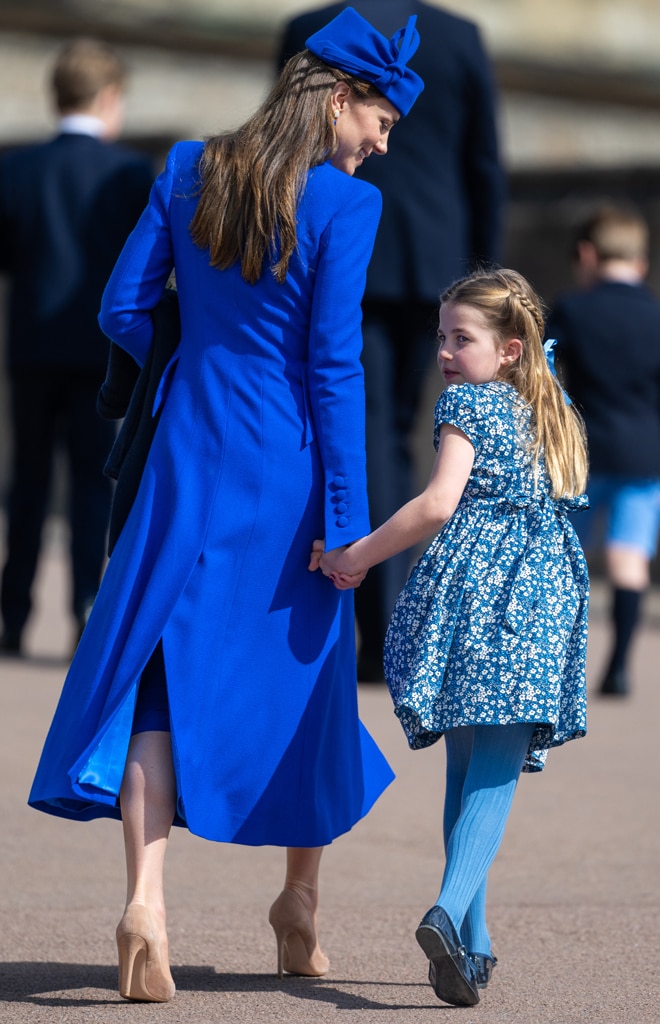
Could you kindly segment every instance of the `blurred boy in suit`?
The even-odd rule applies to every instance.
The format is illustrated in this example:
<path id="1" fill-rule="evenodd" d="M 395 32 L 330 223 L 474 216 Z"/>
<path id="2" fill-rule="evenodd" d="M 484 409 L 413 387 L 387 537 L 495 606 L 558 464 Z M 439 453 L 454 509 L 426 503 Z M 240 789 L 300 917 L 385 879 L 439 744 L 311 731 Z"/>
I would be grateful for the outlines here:
<path id="1" fill-rule="evenodd" d="M 147 201 L 153 176 L 149 160 L 114 143 L 122 127 L 126 70 L 120 58 L 104 43 L 78 38 L 61 49 L 52 71 L 51 86 L 59 121 L 54 139 L 12 152 L 0 162 L 0 271 L 9 275 L 8 364 L 13 442 L 12 475 L 8 504 L 7 554 L 0 593 L 3 627 L 0 648 L 4 653 L 21 654 L 23 633 L 31 608 L 31 595 L 49 497 L 55 442 L 66 450 L 70 472 L 69 516 L 73 575 L 72 610 L 80 634 L 95 597 L 103 570 L 112 486 L 101 470 L 114 438 L 114 426 L 97 417 L 96 399 L 108 359 L 108 342 L 96 322 L 103 289 L 125 241 Z"/>

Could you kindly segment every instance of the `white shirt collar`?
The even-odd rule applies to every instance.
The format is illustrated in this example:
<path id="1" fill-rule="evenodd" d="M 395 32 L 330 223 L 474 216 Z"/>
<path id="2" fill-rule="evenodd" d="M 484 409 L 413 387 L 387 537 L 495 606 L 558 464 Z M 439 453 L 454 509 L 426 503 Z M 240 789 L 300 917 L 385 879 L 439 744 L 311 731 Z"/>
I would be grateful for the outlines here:
<path id="1" fill-rule="evenodd" d="M 63 117 L 59 120 L 58 129 L 60 133 L 77 134 L 84 134 L 97 138 L 101 138 L 105 132 L 105 124 L 99 118 L 86 114 L 71 114 Z"/>

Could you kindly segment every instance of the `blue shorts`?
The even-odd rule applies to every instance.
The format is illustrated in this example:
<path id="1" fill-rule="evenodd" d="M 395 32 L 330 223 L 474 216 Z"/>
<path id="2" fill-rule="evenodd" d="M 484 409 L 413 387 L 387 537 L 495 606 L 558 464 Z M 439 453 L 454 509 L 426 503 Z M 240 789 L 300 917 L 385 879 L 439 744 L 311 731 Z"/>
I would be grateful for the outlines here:
<path id="1" fill-rule="evenodd" d="M 590 503 L 590 509 L 571 517 L 574 527 L 585 550 L 620 545 L 636 548 L 651 560 L 655 556 L 660 525 L 660 479 L 629 478 L 604 474 L 595 474 L 589 477 L 587 493 Z"/>

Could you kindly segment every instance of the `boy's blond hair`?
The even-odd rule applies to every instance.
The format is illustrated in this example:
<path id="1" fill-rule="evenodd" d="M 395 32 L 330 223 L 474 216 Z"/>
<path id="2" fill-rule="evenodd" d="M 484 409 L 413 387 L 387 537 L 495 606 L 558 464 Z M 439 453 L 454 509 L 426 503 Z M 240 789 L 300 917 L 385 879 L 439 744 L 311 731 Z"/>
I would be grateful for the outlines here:
<path id="1" fill-rule="evenodd" d="M 614 260 L 627 262 L 647 260 L 649 250 L 649 227 L 643 216 L 633 207 L 607 203 L 597 208 L 580 227 L 576 235 L 576 247 L 581 242 L 589 242 L 593 247 L 598 263 L 603 263 Z"/>
<path id="2" fill-rule="evenodd" d="M 51 75 L 51 87 L 59 114 L 67 114 L 85 110 L 102 90 L 110 84 L 124 89 L 127 73 L 127 69 L 124 63 L 111 47 L 102 42 L 86 38 L 78 38 L 65 45 L 59 53 Z"/>

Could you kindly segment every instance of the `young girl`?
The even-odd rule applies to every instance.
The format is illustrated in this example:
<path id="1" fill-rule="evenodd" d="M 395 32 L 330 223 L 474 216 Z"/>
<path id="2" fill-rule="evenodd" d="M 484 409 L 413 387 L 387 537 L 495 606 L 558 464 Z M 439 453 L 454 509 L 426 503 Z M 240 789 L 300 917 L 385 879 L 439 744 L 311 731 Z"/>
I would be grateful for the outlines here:
<path id="1" fill-rule="evenodd" d="M 588 576 L 584 556 L 566 513 L 585 507 L 586 448 L 582 423 L 551 372 L 542 343 L 544 324 L 540 301 L 523 277 L 510 269 L 476 273 L 454 284 L 441 298 L 438 362 L 448 386 L 435 408 L 436 459 L 427 488 L 376 531 L 345 548 L 323 553 L 323 544 L 315 542 L 310 569 L 319 567 L 340 588 L 357 585 L 370 567 L 432 534 L 437 534 L 415 567 L 393 613 L 385 645 L 386 676 L 397 713 L 412 749 L 421 749 L 446 736 L 447 764 L 444 828 L 446 864 L 439 898 L 420 923 L 415 936 L 429 959 L 429 978 L 438 998 L 455 1005 L 474 1005 L 488 982 L 495 962 L 485 918 L 486 876 L 500 844 L 520 771 L 541 771 L 548 748 L 586 734 L 585 664 L 587 627 Z"/>

